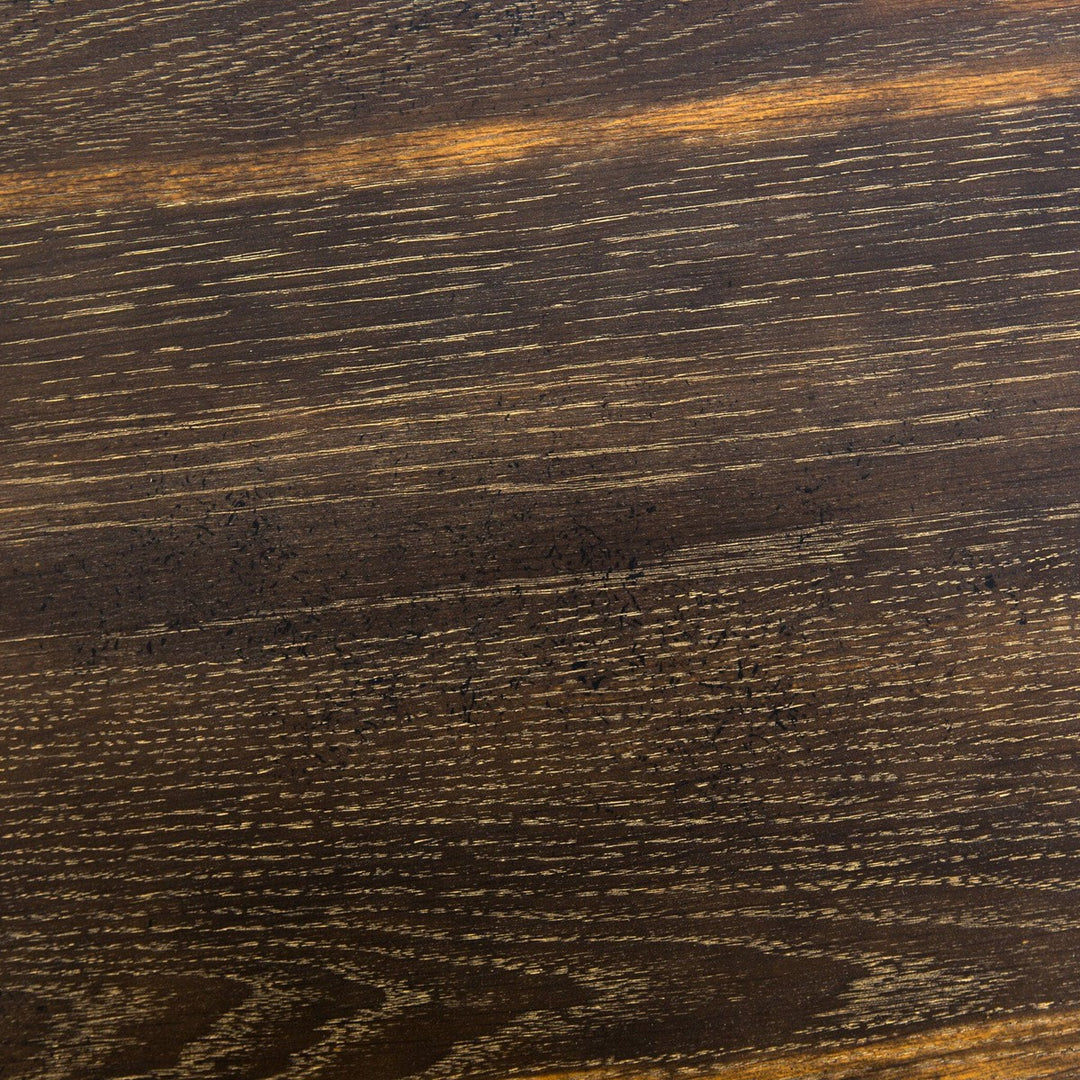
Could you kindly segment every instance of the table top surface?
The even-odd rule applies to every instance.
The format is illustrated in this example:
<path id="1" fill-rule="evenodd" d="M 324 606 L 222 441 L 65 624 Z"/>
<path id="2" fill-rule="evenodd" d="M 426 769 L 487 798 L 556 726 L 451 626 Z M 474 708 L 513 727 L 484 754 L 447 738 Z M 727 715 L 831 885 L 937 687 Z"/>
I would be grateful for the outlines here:
<path id="1" fill-rule="evenodd" d="M 791 1080 L 1080 1077 L 1080 364 L 1080 5 L 1039 0 L 605 3 L 548 0 L 344 3 L 21 0 L 0 8 L 0 1077 L 4 1080 L 507 1080 L 518 1076 Z"/>

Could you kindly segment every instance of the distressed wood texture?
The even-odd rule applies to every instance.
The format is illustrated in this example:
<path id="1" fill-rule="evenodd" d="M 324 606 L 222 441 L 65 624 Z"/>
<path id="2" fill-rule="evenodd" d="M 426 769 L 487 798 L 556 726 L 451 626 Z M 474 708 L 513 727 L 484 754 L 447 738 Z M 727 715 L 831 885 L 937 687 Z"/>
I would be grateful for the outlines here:
<path id="1" fill-rule="evenodd" d="M 501 1080 L 521 1076 L 733 1080 L 1080 1077 L 1080 4 L 866 0 L 598 4 L 587 0 L 22 2 L 0 9 L 0 1076 L 7 1080 Z"/>

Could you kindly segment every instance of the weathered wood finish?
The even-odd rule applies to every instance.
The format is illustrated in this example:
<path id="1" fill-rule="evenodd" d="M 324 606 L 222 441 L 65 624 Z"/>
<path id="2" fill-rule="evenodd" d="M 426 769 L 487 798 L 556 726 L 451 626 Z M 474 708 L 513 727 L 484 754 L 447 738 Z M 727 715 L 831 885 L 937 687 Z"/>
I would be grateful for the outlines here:
<path id="1" fill-rule="evenodd" d="M 1080 1076 L 1080 684 L 1080 327 L 1080 9 L 1073 3 L 836 3 L 506 4 L 58 3 L 8 3 L 0 14 L 0 341 L 0 1076 L 7 1080 L 504 1078 L 524 1074 L 740 1079 Z"/>

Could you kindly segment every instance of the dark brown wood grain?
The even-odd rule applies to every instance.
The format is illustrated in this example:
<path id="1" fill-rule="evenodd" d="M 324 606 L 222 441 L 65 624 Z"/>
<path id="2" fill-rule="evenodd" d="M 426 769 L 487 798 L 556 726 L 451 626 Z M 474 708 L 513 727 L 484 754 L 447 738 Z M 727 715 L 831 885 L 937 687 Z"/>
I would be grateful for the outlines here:
<path id="1" fill-rule="evenodd" d="M 479 3 L 23 3 L 0 7 L 0 1074 L 5 1080 L 346 1080 L 706 1077 L 722 1080 L 1080 1076 L 1080 718 L 1080 329 L 1080 8 L 1043 2 Z"/>

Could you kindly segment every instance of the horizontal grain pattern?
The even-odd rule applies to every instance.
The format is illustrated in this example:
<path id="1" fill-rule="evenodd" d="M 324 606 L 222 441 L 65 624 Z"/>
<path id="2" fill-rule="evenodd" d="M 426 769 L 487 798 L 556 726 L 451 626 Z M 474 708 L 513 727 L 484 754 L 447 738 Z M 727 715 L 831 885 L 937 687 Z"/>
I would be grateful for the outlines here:
<path id="1" fill-rule="evenodd" d="M 1076 1018 L 1072 1013 L 1023 1021 L 999 1021 L 942 1032 L 925 1039 L 899 1040 L 893 1043 L 870 1044 L 853 1051 L 812 1055 L 793 1055 L 751 1065 L 736 1064 L 719 1070 L 697 1071 L 687 1074 L 725 1080 L 771 1080 L 775 1077 L 796 1078 L 813 1077 L 817 1080 L 836 1080 L 867 1075 L 895 1077 L 912 1075 L 912 1071 L 935 1080 L 962 1080 L 983 1075 L 988 1068 L 1003 1077 L 1036 1078 L 1069 1076 L 1076 1068 Z M 543 1080 L 618 1080 L 620 1073 L 613 1070 L 598 1070 L 585 1073 L 544 1074 Z"/>
<path id="2" fill-rule="evenodd" d="M 68 156 L 110 157 L 142 148 L 165 154 L 178 145 L 232 148 L 324 130 L 390 129 L 556 106 L 590 113 L 599 99 L 666 100 L 720 81 L 728 86 L 776 75 L 812 75 L 847 62 L 872 72 L 886 54 L 903 56 L 911 65 L 930 64 L 952 54 L 986 58 L 1046 46 L 1048 20 L 1061 49 L 1076 44 L 1072 5 L 973 4 L 931 13 L 858 1 L 817 5 L 742 3 L 717 10 L 711 5 L 664 5 L 655 10 L 617 9 L 586 2 L 561 5 L 433 4 L 420 11 L 404 3 L 360 10 L 339 2 L 309 5 L 302 12 L 267 4 L 123 4 L 106 15 L 81 0 L 69 0 L 50 11 L 14 3 L 5 13 L 4 75 L 11 94 L 3 111 L 5 160 L 40 164 Z"/>
<path id="3" fill-rule="evenodd" d="M 432 7 L 172 3 L 11 7 L 3 168 L 37 186 L 3 227 L 0 336 L 0 888 L 6 918 L 0 981 L 0 1075 L 16 1078 L 235 1077 L 304 1080 L 546 1076 L 1066 1076 L 1075 1071 L 1077 788 L 1075 237 L 1075 5 L 1018 1 L 937 8 L 869 3 L 625 6 Z M 154 207 L 211 161 L 233 202 Z M 101 204 L 108 171 L 137 206 Z M 337 153 L 378 146 L 382 173 Z M 742 139 L 740 109 L 756 101 L 758 134 Z M 306 152 L 304 184 L 279 170 Z"/>
<path id="4" fill-rule="evenodd" d="M 808 130 L 821 133 L 887 119 L 917 119 L 930 115 L 1006 109 L 1074 96 L 1080 84 L 1080 73 L 1073 63 L 1058 61 L 997 68 L 948 68 L 875 80 L 849 81 L 832 76 L 813 81 L 767 85 L 685 104 L 655 106 L 632 114 L 592 115 L 588 120 L 561 119 L 487 123 L 416 130 L 406 136 L 370 137 L 278 150 L 266 156 L 237 155 L 227 159 L 202 158 L 191 162 L 127 162 L 120 168 L 0 174 L 0 212 L 6 216 L 53 214 L 79 204 L 89 209 L 129 204 L 183 205 L 300 194 L 326 188 L 363 187 L 428 173 L 440 176 L 511 166 L 539 154 L 602 154 L 643 152 L 642 144 L 654 140 L 732 140 L 787 135 Z"/>

